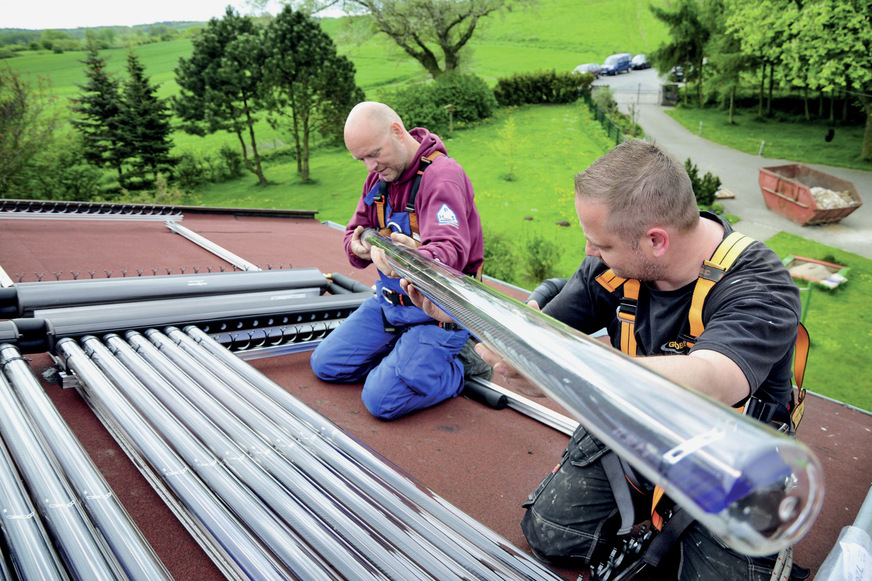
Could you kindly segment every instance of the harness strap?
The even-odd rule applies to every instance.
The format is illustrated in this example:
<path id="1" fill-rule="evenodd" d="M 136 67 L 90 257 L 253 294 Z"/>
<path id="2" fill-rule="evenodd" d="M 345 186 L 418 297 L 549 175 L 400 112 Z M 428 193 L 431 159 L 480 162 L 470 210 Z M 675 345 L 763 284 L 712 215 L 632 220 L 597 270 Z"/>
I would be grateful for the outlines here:
<path id="1" fill-rule="evenodd" d="M 656 510 L 657 506 L 665 493 L 664 489 L 658 485 L 657 485 L 652 493 L 651 514 L 652 525 L 660 532 L 663 528 L 664 519 L 662 515 Z"/>
<path id="2" fill-rule="evenodd" d="M 631 356 L 637 356 L 637 344 L 635 336 L 636 305 L 639 297 L 640 281 L 635 279 L 627 279 L 616 276 L 613 271 L 609 269 L 597 277 L 596 281 L 611 293 L 622 287 L 624 294 L 617 309 L 617 316 L 621 323 L 621 352 Z"/>
<path id="3" fill-rule="evenodd" d="M 409 215 L 411 233 L 414 238 L 419 238 L 418 222 L 415 210 L 415 202 L 420 183 L 423 173 L 437 157 L 445 154 L 439 151 L 435 151 L 427 156 L 423 156 L 420 160 L 419 167 L 414 179 L 407 204 L 405 210 Z"/>
<path id="4" fill-rule="evenodd" d="M 621 348 L 622 352 L 633 357 L 637 355 L 637 344 L 635 336 L 636 305 L 638 300 L 640 285 L 640 281 L 635 279 L 629 279 L 624 284 L 624 296 L 618 308 L 618 317 L 621 321 Z"/>
<path id="5" fill-rule="evenodd" d="M 704 325 L 702 321 L 702 312 L 706 297 L 711 288 L 721 279 L 739 256 L 755 240 L 738 232 L 734 232 L 721 242 L 711 259 L 704 261 L 694 290 L 689 313 L 690 331 L 690 339 L 687 343 L 689 347 L 693 346 L 697 337 L 701 335 L 704 329 Z"/>
<path id="6" fill-rule="evenodd" d="M 619 535 L 625 535 L 631 532 L 635 523 L 635 513 L 627 479 L 619 456 L 613 452 L 609 452 L 601 457 L 602 465 L 611 487 L 621 519 L 621 526 L 617 533 Z"/>
<path id="7" fill-rule="evenodd" d="M 694 520 L 692 516 L 688 511 L 676 507 L 672 515 L 667 523 L 653 539 L 642 557 L 643 562 L 653 567 L 659 565 L 660 561 L 686 529 Z"/>
<path id="8" fill-rule="evenodd" d="M 385 208 L 387 197 L 387 182 L 381 181 L 379 184 L 379 189 L 377 194 L 374 198 L 374 202 L 376 206 L 378 222 L 378 230 L 381 235 L 390 237 L 391 229 L 387 225 L 386 212 Z"/>
<path id="9" fill-rule="evenodd" d="M 804 415 L 806 389 L 802 387 L 804 376 L 810 345 L 810 340 L 808 332 L 804 325 L 801 322 L 798 326 L 798 335 L 795 348 L 794 361 L 794 378 L 797 389 L 796 397 L 790 410 L 791 421 L 793 425 L 793 430 L 796 430 Z"/>

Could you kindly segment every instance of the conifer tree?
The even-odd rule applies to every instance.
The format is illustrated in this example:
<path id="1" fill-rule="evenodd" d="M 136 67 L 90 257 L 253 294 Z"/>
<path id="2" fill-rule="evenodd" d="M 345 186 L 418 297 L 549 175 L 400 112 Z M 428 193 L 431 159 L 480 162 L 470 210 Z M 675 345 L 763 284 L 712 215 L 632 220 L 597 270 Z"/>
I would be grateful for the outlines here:
<path id="1" fill-rule="evenodd" d="M 71 122 L 81 135 L 84 157 L 92 165 L 110 168 L 116 172 L 120 187 L 125 187 L 124 163 L 130 154 L 129 145 L 123 140 L 121 116 L 122 105 L 119 81 L 111 77 L 106 69 L 106 59 L 99 56 L 97 48 L 93 43 L 89 43 L 85 61 L 87 81 L 85 85 L 78 85 L 82 92 L 79 97 L 70 99 L 73 103 L 72 109 L 75 114 Z"/>
<path id="2" fill-rule="evenodd" d="M 167 100 L 159 99 L 156 94 L 158 87 L 151 84 L 144 67 L 134 52 L 129 52 L 127 66 L 128 78 L 123 88 L 123 97 L 120 115 L 120 126 L 130 151 L 131 157 L 129 161 L 132 167 L 131 176 L 139 179 L 128 179 L 128 189 L 147 189 L 153 187 L 159 173 L 172 167 L 173 163 L 170 153 L 172 147 L 171 134 L 173 130 L 170 121 L 171 113 Z"/>

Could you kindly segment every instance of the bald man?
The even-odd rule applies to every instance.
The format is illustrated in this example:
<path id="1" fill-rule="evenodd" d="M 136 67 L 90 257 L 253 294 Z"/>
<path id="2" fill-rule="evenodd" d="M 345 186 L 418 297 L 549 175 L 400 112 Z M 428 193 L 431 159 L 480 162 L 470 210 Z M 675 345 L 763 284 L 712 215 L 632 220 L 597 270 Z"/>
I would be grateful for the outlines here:
<path id="1" fill-rule="evenodd" d="M 347 117 L 344 134 L 346 147 L 354 158 L 364 163 L 369 173 L 365 181 L 362 196 L 346 229 L 344 244 L 351 265 L 363 269 L 374 263 L 379 271 L 376 296 L 366 301 L 316 348 L 311 357 L 311 367 L 318 377 L 329 382 L 364 382 L 362 400 L 369 411 L 378 418 L 390 420 L 459 395 L 464 385 L 464 366 L 458 355 L 470 336 L 467 331 L 451 323 L 440 323 L 412 304 L 380 250 L 361 241 L 361 232 L 373 227 L 430 258 L 469 275 L 479 275 L 483 259 L 482 229 L 472 186 L 462 167 L 448 155 L 441 139 L 423 127 L 407 131 L 399 115 L 383 103 L 363 102 L 354 107 Z"/>

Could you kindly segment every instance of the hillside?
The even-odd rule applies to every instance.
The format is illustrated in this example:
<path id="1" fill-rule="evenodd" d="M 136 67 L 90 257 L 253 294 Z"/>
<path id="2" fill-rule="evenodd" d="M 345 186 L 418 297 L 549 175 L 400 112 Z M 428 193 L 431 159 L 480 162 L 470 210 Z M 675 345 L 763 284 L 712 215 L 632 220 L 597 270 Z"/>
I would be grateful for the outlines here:
<path id="1" fill-rule="evenodd" d="M 493 17 L 480 24 L 467 51 L 467 71 L 477 74 L 492 84 L 499 77 L 521 72 L 545 69 L 570 70 L 582 62 L 600 61 L 613 52 L 650 52 L 666 38 L 665 27 L 653 18 L 646 2 L 635 0 L 540 0 L 537 6 Z M 384 36 L 371 34 L 358 20 L 325 18 L 321 21 L 323 29 L 336 41 L 339 52 L 349 57 L 357 67 L 357 82 L 367 92 L 378 88 L 426 80 L 427 76 L 421 67 Z M 84 82 L 83 53 L 74 52 L 55 54 L 45 51 L 4 60 L 13 70 L 29 73 L 49 79 L 55 94 L 68 97 L 77 91 L 76 84 Z M 190 40 L 180 39 L 171 41 L 139 46 L 135 49 L 153 80 L 162 84 L 161 95 L 175 94 L 174 70 L 179 58 L 191 54 Z M 119 73 L 124 68 L 126 49 L 113 49 L 100 53 L 109 58 L 108 69 Z"/>

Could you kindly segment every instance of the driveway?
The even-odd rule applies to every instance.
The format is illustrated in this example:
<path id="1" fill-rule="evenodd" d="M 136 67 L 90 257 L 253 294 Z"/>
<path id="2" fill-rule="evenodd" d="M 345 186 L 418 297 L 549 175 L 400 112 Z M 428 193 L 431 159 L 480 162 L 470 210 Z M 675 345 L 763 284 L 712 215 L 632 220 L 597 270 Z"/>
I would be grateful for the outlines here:
<path id="1" fill-rule="evenodd" d="M 654 68 L 611 77 L 603 76 L 594 85 L 610 85 L 621 110 L 634 116 L 646 134 L 668 150 L 680 161 L 690 158 L 702 174 L 710 172 L 720 178 L 724 187 L 735 194 L 735 199 L 721 200 L 727 212 L 742 218 L 736 227 L 740 232 L 764 241 L 781 230 L 872 259 L 872 172 L 812 164 L 806 165 L 853 183 L 865 204 L 838 223 L 809 226 L 801 226 L 767 209 L 758 182 L 759 168 L 794 163 L 794 161 L 770 158 L 744 153 L 710 141 L 687 130 L 664 112 L 670 108 L 659 105 L 660 80 Z"/>

